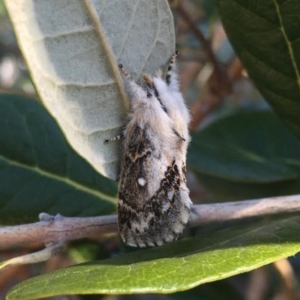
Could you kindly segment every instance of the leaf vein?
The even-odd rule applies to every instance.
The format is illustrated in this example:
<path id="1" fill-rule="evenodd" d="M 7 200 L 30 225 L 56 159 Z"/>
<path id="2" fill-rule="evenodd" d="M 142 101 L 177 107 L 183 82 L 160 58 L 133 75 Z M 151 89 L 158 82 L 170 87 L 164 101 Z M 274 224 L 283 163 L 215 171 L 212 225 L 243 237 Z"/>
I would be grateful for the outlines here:
<path id="1" fill-rule="evenodd" d="M 283 23 L 283 19 L 281 14 L 279 4 L 278 6 L 277 0 L 273 0 L 275 5 L 276 10 L 280 24 L 280 29 L 283 35 L 285 41 L 288 48 L 288 51 L 290 55 L 291 60 L 295 73 L 297 81 L 298 88 L 300 91 L 300 76 L 299 71 L 297 67 L 296 61 L 293 48 L 291 43 L 286 33 Z"/>
<path id="2" fill-rule="evenodd" d="M 0 154 L 0 159 L 10 165 L 16 166 L 20 168 L 40 174 L 41 176 L 61 182 L 65 183 L 68 186 L 74 187 L 76 189 L 88 194 L 95 196 L 95 197 L 107 200 L 110 202 L 115 203 L 115 198 L 105 194 L 99 191 L 83 185 L 70 179 L 69 177 L 65 176 L 61 176 L 54 174 L 53 174 L 42 169 L 37 166 L 30 166 L 20 162 L 14 161 L 8 158 L 1 155 Z"/>

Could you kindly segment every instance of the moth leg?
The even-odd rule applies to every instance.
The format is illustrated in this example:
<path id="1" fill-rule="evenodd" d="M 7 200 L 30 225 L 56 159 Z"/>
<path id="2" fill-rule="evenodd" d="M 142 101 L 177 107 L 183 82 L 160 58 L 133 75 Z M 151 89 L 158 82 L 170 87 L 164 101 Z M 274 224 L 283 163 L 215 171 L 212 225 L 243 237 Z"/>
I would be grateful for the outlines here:
<path id="1" fill-rule="evenodd" d="M 183 141 L 186 141 L 185 138 L 182 137 L 174 127 L 173 130 L 174 134 L 178 137 Z"/>
<path id="2" fill-rule="evenodd" d="M 105 143 L 108 143 L 121 140 L 123 138 L 123 134 L 120 134 L 116 136 L 109 139 L 107 139 L 103 142 Z"/>
<path id="3" fill-rule="evenodd" d="M 119 64 L 118 66 L 120 70 L 123 74 L 129 81 L 133 81 L 132 77 L 130 75 L 124 68 L 122 64 Z"/>
<path id="4" fill-rule="evenodd" d="M 169 65 L 167 71 L 166 77 L 165 79 L 167 84 L 170 88 L 171 90 L 178 91 L 178 85 L 177 74 L 175 69 L 176 59 L 179 52 L 177 50 L 172 56 L 170 60 Z"/>
<path id="5" fill-rule="evenodd" d="M 134 97 L 133 95 L 134 100 L 138 100 L 139 98 L 144 96 L 147 95 L 147 91 L 146 91 L 138 84 L 134 81 L 128 72 L 124 69 L 122 64 L 119 64 L 119 68 L 122 73 L 127 79 L 128 80 L 133 92 L 134 92 Z"/>

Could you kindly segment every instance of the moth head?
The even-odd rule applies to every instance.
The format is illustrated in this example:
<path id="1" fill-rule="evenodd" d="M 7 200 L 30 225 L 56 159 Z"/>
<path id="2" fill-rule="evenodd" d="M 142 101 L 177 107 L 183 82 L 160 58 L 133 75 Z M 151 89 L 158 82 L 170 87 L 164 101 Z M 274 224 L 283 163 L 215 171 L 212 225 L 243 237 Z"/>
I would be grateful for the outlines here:
<path id="1" fill-rule="evenodd" d="M 151 76 L 145 74 L 143 75 L 143 79 L 144 81 L 146 86 L 147 96 L 149 98 L 153 97 L 159 102 L 160 106 L 164 112 L 168 114 L 167 108 L 166 107 L 162 102 L 160 98 L 160 96 L 155 83 L 154 80 L 156 78 L 152 78 Z"/>
<path id="2" fill-rule="evenodd" d="M 162 108 L 167 114 L 172 121 L 173 121 L 175 130 L 184 138 L 188 139 L 188 132 L 187 128 L 190 121 L 190 115 L 183 98 L 181 92 L 180 94 L 179 88 L 174 90 L 168 83 L 161 78 L 155 77 L 154 76 L 153 81 L 155 89 L 155 94 Z"/>

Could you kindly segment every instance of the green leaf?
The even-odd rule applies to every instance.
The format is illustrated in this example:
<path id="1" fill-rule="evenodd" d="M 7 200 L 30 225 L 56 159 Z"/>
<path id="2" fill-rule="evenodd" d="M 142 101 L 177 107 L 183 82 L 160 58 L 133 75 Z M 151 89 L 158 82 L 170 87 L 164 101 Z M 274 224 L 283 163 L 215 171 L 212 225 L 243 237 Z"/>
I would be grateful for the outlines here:
<path id="1" fill-rule="evenodd" d="M 200 178 L 203 182 L 212 192 L 221 197 L 228 197 L 232 200 L 255 197 L 263 197 L 297 193 L 300 193 L 300 142 L 282 123 L 272 112 L 266 111 L 254 112 L 242 112 L 219 120 L 192 136 L 192 142 L 188 154 L 188 165 Z"/>
<path id="2" fill-rule="evenodd" d="M 12 300 L 20 299 L 25 300 L 64 294 L 91 294 L 95 293 L 116 294 L 145 293 L 170 293 L 189 289 L 201 284 L 218 280 L 255 269 L 271 262 L 296 254 L 300 249 L 300 217 L 293 217 L 288 219 L 268 220 L 206 234 L 151 249 L 141 250 L 112 259 L 96 262 L 87 263 L 58 270 L 49 274 L 38 276 L 23 282 L 14 287 L 8 294 L 7 299 Z"/>
<path id="3" fill-rule="evenodd" d="M 262 0 L 258 1 L 246 0 L 217 0 L 219 11 L 225 28 L 229 38 L 235 50 L 242 61 L 252 79 L 262 94 L 278 114 L 283 119 L 299 138 L 300 134 L 300 73 L 299 69 L 300 61 L 300 25 L 299 20 L 300 16 L 299 1 L 295 0 L 286 1 L 280 0 Z"/>
<path id="4" fill-rule="evenodd" d="M 5 2 L 18 39 L 19 45 L 30 69 L 31 75 L 41 99 L 51 114 L 55 117 L 70 143 L 78 153 L 84 157 L 101 173 L 108 177 L 116 179 L 118 173 L 119 165 L 119 143 L 103 144 L 104 140 L 118 135 L 123 128 L 125 117 L 124 110 L 128 107 L 128 103 L 121 76 L 117 65 L 122 63 L 128 72 L 137 80 L 143 72 L 152 74 L 165 65 L 174 51 L 175 43 L 173 19 L 167 0 L 129 1 L 108 0 L 110 1 L 33 1 L 21 0 L 17 2 L 8 0 Z"/>
<path id="5" fill-rule="evenodd" d="M 197 300 L 201 299 L 210 300 L 224 300 L 225 294 L 227 299 L 243 300 L 242 296 L 236 288 L 230 281 L 230 280 L 223 280 L 212 282 L 198 286 L 195 288 L 186 291 L 174 293 L 169 295 L 169 299 L 180 300 Z"/>
<path id="6" fill-rule="evenodd" d="M 0 216 L 1 224 L 10 224 L 36 221 L 39 213 L 44 212 L 52 214 L 59 213 L 66 216 L 89 216 L 106 214 L 115 211 L 115 199 L 117 191 L 116 184 L 112 181 L 100 175 L 82 158 L 69 146 L 55 121 L 48 113 L 41 104 L 36 101 L 23 96 L 8 94 L 0 94 Z"/>

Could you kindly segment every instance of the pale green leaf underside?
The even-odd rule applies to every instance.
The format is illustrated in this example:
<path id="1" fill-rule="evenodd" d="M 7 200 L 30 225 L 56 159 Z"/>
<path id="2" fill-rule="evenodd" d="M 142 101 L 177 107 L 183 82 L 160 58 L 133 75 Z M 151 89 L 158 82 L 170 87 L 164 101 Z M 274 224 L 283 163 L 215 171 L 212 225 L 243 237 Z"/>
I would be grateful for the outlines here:
<path id="1" fill-rule="evenodd" d="M 5 1 L 16 32 L 21 49 L 26 60 L 36 87 L 46 107 L 57 120 L 68 140 L 78 153 L 83 156 L 101 173 L 112 178 L 116 178 L 118 167 L 118 159 L 120 151 L 118 143 L 104 144 L 104 140 L 120 133 L 124 124 L 126 102 L 123 84 L 117 66 L 120 62 L 136 79 L 144 72 L 153 73 L 159 68 L 165 65 L 174 50 L 174 37 L 173 18 L 166 0 L 141 0 L 132 1 L 106 0 L 90 1 L 75 0 L 71 1 L 63 0 L 56 1 L 42 0 L 38 1 L 30 0 Z"/>
<path id="2" fill-rule="evenodd" d="M 279 259 L 293 255 L 298 252 L 300 248 L 299 237 L 300 221 L 299 217 L 293 217 L 289 219 L 267 220 L 216 232 L 204 233 L 199 236 L 156 248 L 134 252 L 112 259 L 79 265 L 63 269 L 25 281 L 12 289 L 8 296 L 10 300 L 23 299 L 31 299 L 62 294 L 92 294 L 96 293 L 103 294 L 140 293 L 169 293 L 187 289 L 203 283 L 214 281 L 251 270 Z"/>

